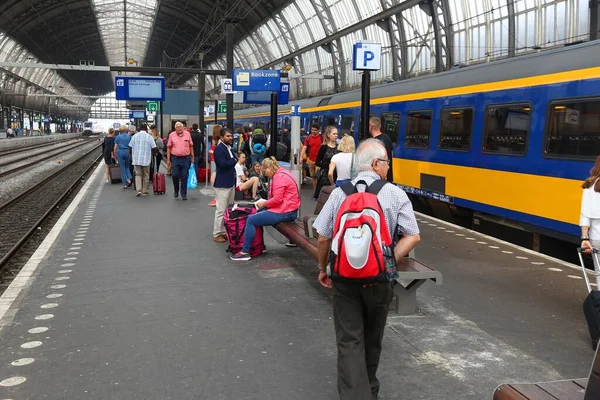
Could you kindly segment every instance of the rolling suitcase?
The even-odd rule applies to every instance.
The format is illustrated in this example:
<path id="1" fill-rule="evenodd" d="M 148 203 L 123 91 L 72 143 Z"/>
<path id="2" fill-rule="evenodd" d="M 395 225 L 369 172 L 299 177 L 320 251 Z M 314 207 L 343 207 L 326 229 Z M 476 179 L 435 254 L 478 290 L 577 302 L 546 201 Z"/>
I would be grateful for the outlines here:
<path id="1" fill-rule="evenodd" d="M 582 248 L 578 248 L 578 253 L 584 277 L 589 294 L 584 301 L 583 305 L 583 309 L 592 341 L 592 347 L 596 350 L 600 337 L 600 290 L 592 290 L 582 255 Z M 593 249 L 592 256 L 598 266 L 598 256 L 599 250 Z"/>
<path id="2" fill-rule="evenodd" d="M 120 166 L 117 164 L 111 164 L 109 168 L 111 184 L 113 183 L 120 182 L 122 181 L 121 177 L 121 173 Z"/>

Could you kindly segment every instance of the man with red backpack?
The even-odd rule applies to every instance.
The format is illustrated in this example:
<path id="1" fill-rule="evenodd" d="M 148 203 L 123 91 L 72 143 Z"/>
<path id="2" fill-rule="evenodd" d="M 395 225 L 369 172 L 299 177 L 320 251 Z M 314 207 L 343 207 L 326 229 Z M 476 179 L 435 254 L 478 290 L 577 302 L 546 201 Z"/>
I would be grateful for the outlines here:
<path id="1" fill-rule="evenodd" d="M 393 295 L 393 287 L 397 274 L 396 263 L 410 252 L 420 240 L 419 231 L 412 205 L 406 194 L 398 187 L 385 181 L 391 161 L 382 143 L 376 139 L 368 139 L 361 143 L 355 155 L 355 167 L 359 172 L 356 178 L 333 190 L 330 196 L 313 225 L 319 235 L 317 248 L 318 254 L 319 281 L 322 286 L 333 289 L 333 311 L 338 351 L 338 390 L 341 400 L 355 400 L 378 399 L 379 382 L 376 376 L 389 306 Z M 392 243 L 397 232 L 403 236 L 397 243 Z"/>

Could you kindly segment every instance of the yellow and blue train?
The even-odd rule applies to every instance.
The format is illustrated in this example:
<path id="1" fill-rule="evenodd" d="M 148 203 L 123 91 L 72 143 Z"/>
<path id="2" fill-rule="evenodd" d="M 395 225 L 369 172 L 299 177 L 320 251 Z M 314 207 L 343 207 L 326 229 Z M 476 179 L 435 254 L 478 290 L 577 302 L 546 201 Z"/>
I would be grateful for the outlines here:
<path id="1" fill-rule="evenodd" d="M 399 185 L 416 200 L 444 206 L 448 211 L 473 217 L 488 217 L 533 232 L 573 241 L 579 234 L 578 224 L 582 184 L 600 151 L 600 42 L 595 41 L 480 65 L 459 67 L 447 72 L 373 86 L 371 90 L 371 114 L 382 118 L 382 129 L 394 142 L 393 174 L 395 183 Z M 308 131 L 310 124 L 336 125 L 342 133 L 352 134 L 358 142 L 366 137 L 360 131 L 360 89 L 347 92 L 297 101 L 293 103 L 301 106 L 303 127 Z M 235 112 L 235 124 L 245 126 L 261 125 L 269 130 L 269 108 L 265 106 Z M 289 126 L 289 106 L 279 106 L 279 128 Z"/>

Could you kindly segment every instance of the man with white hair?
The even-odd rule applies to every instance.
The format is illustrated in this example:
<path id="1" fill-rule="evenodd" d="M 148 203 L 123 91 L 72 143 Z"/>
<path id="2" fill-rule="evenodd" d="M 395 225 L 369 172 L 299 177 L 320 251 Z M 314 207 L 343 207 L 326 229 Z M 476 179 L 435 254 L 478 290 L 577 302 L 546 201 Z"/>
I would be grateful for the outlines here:
<path id="1" fill-rule="evenodd" d="M 338 390 L 341 400 L 355 400 L 378 399 L 379 382 L 376 376 L 389 306 L 393 295 L 393 285 L 397 276 L 396 262 L 406 256 L 420 240 L 419 231 L 411 202 L 400 188 L 386 181 L 391 161 L 382 143 L 376 139 L 369 139 L 362 142 L 356 152 L 354 167 L 359 173 L 352 181 L 334 189 L 313 225 L 319 235 L 317 247 L 318 257 L 319 281 L 322 286 L 333 289 L 333 314 L 338 348 L 337 379 Z M 373 275 L 366 275 L 365 266 L 374 266 Z M 395 245 L 392 240 L 397 232 L 403 235 Z M 361 208 L 347 212 L 352 205 Z M 344 201 L 351 198 L 359 201 Z M 381 252 L 376 251 L 379 243 Z M 363 206 L 370 201 L 370 207 Z M 372 230 L 375 225 L 377 234 Z"/>
<path id="2" fill-rule="evenodd" d="M 183 123 L 176 122 L 175 127 L 175 131 L 169 134 L 167 146 L 167 167 L 171 168 L 171 172 L 174 188 L 174 197 L 177 198 L 181 189 L 182 200 L 187 200 L 187 184 L 189 168 L 194 159 L 193 141 L 189 132 L 184 129 Z"/>

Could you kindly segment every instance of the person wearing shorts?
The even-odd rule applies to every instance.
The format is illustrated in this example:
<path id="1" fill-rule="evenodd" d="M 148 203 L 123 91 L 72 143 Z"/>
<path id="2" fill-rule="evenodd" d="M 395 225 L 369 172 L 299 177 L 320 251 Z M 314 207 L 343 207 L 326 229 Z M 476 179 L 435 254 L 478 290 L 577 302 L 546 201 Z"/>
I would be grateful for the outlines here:
<path id="1" fill-rule="evenodd" d="M 318 124 L 313 124 L 311 127 L 311 134 L 305 139 L 304 146 L 302 150 L 301 159 L 303 159 L 306 155 L 310 177 L 312 178 L 313 190 L 316 190 L 317 180 L 315 176 L 316 174 L 316 162 L 320 147 L 323 143 L 321 136 L 319 133 L 320 128 Z"/>
<path id="2" fill-rule="evenodd" d="M 244 152 L 240 152 L 236 166 L 235 164 L 236 178 L 236 183 L 235 192 L 243 192 L 247 190 L 252 190 L 252 201 L 257 201 L 261 199 L 257 194 L 259 182 L 259 178 L 255 176 L 255 177 L 246 178 L 243 166 L 245 165 L 246 161 L 246 156 Z"/>

